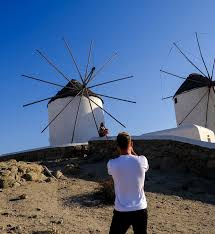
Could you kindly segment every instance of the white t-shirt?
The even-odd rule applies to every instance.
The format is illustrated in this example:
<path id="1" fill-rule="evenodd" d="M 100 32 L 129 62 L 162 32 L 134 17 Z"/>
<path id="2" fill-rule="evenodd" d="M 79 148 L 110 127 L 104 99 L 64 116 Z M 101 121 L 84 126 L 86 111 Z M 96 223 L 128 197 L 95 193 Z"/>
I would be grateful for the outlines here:
<path id="1" fill-rule="evenodd" d="M 134 211 L 147 208 L 147 204 L 145 195 L 144 191 L 145 173 L 149 169 L 148 161 L 145 156 L 122 155 L 117 158 L 110 160 L 107 165 L 108 169 L 108 173 L 112 176 L 114 181 L 115 195 L 115 210 L 120 211 Z"/>

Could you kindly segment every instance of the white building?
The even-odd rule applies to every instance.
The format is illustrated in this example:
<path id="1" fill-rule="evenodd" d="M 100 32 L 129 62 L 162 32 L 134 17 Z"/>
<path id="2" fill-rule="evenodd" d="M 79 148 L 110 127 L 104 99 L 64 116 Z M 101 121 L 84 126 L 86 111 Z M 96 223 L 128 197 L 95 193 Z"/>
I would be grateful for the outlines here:
<path id="1" fill-rule="evenodd" d="M 79 101 L 81 97 L 75 95 L 80 91 L 74 87 L 82 88 L 81 83 L 75 80 L 70 80 L 72 81 L 65 86 L 75 88 L 71 90 L 64 88 L 57 93 L 48 103 L 48 111 L 49 121 L 51 121 L 66 105 L 73 97 L 74 99 L 56 119 L 52 123 L 49 127 L 49 141 L 51 146 L 66 144 L 70 143 L 79 143 L 86 142 L 93 137 L 97 137 L 98 135 L 97 128 L 96 128 L 91 109 L 88 99 L 86 96 L 86 92 L 83 94 L 80 105 L 79 112 L 74 133 L 74 137 L 72 142 L 72 138 Z M 102 110 L 92 102 L 91 103 L 92 107 L 98 128 L 99 128 L 101 122 L 104 122 L 104 114 Z M 103 107 L 103 100 L 95 94 L 90 90 L 88 88 L 88 92 L 91 99 L 101 107 Z"/>
<path id="2" fill-rule="evenodd" d="M 158 137 L 158 140 L 160 136 L 167 137 L 167 138 L 170 136 L 187 138 L 200 141 L 215 143 L 215 136 L 214 132 L 206 128 L 196 125 L 184 125 L 182 126 L 178 126 L 180 127 L 164 130 L 141 135 L 145 137 L 154 137 L 154 138 Z"/>
<path id="3" fill-rule="evenodd" d="M 213 81 L 209 80 L 208 78 L 201 75 L 195 74 L 191 74 L 184 82 L 177 91 L 174 96 L 174 102 L 177 126 L 180 126 L 190 124 L 198 125 L 215 131 L 215 96 L 213 88 Z"/>

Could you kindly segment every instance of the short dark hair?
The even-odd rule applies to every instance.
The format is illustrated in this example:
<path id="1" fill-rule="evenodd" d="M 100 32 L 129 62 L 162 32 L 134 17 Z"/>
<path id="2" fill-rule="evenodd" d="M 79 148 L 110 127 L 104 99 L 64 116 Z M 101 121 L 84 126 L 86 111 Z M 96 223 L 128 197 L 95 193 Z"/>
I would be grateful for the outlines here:
<path id="1" fill-rule="evenodd" d="M 129 144 L 131 141 L 131 136 L 126 132 L 122 132 L 118 134 L 117 139 L 117 143 L 118 147 L 122 149 L 127 149 L 129 145 Z"/>

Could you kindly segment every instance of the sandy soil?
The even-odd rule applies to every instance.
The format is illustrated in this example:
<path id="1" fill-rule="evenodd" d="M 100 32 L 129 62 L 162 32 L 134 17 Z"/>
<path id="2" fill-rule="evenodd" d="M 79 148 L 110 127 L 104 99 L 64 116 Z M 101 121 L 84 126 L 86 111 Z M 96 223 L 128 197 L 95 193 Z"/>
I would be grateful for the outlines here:
<path id="1" fill-rule="evenodd" d="M 28 182 L 20 187 L 0 190 L 0 233 L 57 233 L 74 234 L 78 233 L 82 234 L 87 233 L 108 233 L 109 228 L 112 216 L 113 206 L 104 204 L 103 198 L 99 191 L 100 186 L 98 181 L 104 179 L 106 175 L 105 163 L 98 163 L 90 164 L 85 161 L 79 163 L 81 168 L 80 173 L 68 176 L 64 176 L 57 181 L 48 182 Z M 214 181 L 205 180 L 192 175 L 187 172 L 169 172 L 155 171 L 151 170 L 148 174 L 146 185 L 146 193 L 148 202 L 149 218 L 148 233 L 160 234 L 163 233 L 198 233 L 211 234 L 215 233 L 215 202 Z M 50 162 L 45 164 L 50 168 L 60 169 L 66 162 Z M 18 200 L 15 199 L 22 194 L 27 194 L 26 199 Z M 126 233 L 132 233 L 131 229 Z"/>

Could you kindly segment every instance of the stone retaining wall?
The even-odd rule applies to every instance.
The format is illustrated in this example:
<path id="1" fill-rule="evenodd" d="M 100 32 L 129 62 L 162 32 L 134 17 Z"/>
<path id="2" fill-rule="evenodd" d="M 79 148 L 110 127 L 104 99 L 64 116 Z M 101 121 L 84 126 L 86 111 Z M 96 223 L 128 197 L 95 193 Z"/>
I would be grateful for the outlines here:
<path id="1" fill-rule="evenodd" d="M 35 161 L 46 160 L 63 158 L 78 157 L 82 157 L 86 154 L 88 154 L 88 146 L 89 145 L 86 144 L 82 145 L 76 145 L 60 147 L 50 148 L 46 148 L 35 150 L 31 150 L 23 152 L 14 153 L 6 155 L 4 155 L 0 157 L 0 161 L 6 161 L 11 159 L 15 159 L 18 161 Z"/>
<path id="2" fill-rule="evenodd" d="M 181 142 L 170 140 L 134 140 L 134 148 L 135 152 L 139 155 L 144 155 L 148 158 L 149 162 L 151 168 L 168 169 L 176 169 L 178 168 L 190 170 L 198 174 L 211 178 L 215 178 L 215 149 L 211 149 L 199 146 Z M 103 141 L 99 140 L 89 142 L 89 158 L 94 158 L 94 160 L 107 160 L 116 157 L 117 154 L 115 141 L 113 140 Z"/>
<path id="3" fill-rule="evenodd" d="M 190 170 L 198 174 L 211 178 L 215 178 L 215 149 L 211 149 L 204 147 L 172 140 L 165 140 L 134 140 L 134 149 L 138 155 L 144 155 L 148 158 L 149 162 L 151 168 L 160 169 L 177 169 L 177 168 Z M 47 148 L 23 152 L 11 154 L 0 157 L 0 161 L 6 161 L 11 159 L 15 159 L 18 161 L 35 161 L 55 159 L 63 158 L 78 157 L 82 157 L 87 154 L 89 162 L 96 161 L 104 160 L 108 161 L 109 159 L 117 156 L 116 145 L 115 140 L 96 140 L 94 141 L 90 141 L 88 145 L 77 145 L 61 147 L 51 148 Z"/>

